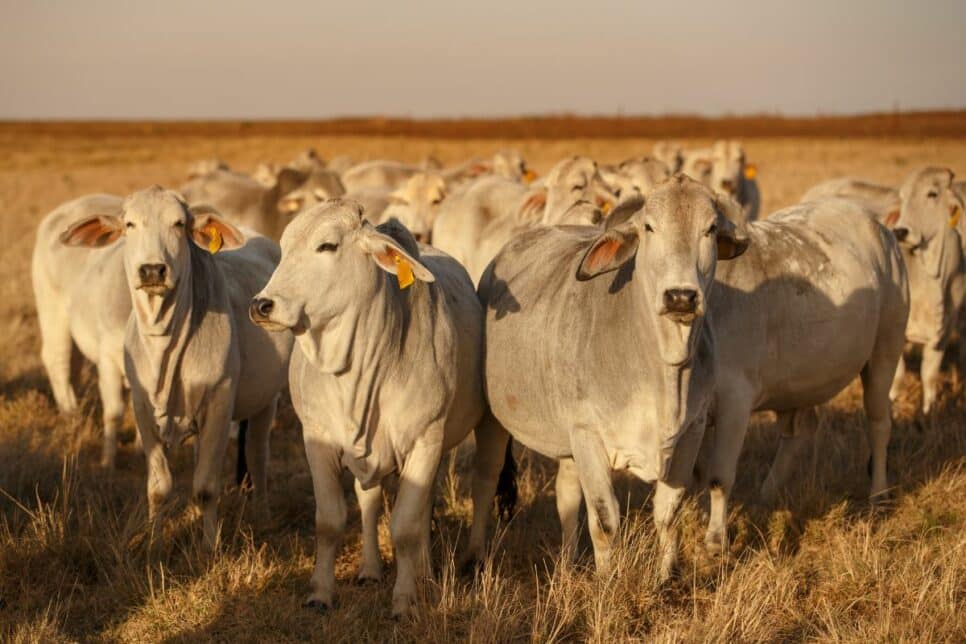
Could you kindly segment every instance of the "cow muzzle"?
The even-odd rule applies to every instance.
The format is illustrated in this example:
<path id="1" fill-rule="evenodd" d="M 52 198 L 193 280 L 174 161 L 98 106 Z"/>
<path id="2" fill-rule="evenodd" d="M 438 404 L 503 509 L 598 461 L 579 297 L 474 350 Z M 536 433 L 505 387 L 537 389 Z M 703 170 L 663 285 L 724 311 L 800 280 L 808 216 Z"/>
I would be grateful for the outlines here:
<path id="1" fill-rule="evenodd" d="M 264 297 L 254 297 L 250 303 L 249 310 L 249 316 L 252 322 L 261 327 L 271 331 L 279 331 L 289 329 L 286 325 L 280 323 L 272 319 L 272 315 L 275 310 L 275 302 L 273 299 Z"/>
<path id="2" fill-rule="evenodd" d="M 170 287 L 168 280 L 170 272 L 165 264 L 159 263 L 153 263 L 151 264 L 143 264 L 138 267 L 138 275 L 139 283 L 137 288 L 145 291 L 152 295 L 162 295 L 168 291 Z"/>
<path id="3" fill-rule="evenodd" d="M 699 312 L 698 310 L 699 298 L 697 290 L 690 288 L 672 288 L 664 291 L 663 296 L 663 305 L 661 314 L 678 323 L 689 324 L 698 316 Z"/>

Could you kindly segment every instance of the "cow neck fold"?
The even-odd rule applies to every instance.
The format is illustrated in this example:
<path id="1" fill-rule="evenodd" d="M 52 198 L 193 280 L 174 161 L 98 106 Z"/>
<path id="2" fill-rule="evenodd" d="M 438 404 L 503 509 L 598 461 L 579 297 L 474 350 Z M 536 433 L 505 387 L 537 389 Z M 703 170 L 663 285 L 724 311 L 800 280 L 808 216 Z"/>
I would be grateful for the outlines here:
<path id="1" fill-rule="evenodd" d="M 696 401 L 692 398 L 695 393 L 692 386 L 698 370 L 704 367 L 701 342 L 711 343 L 710 311 L 706 310 L 704 316 L 692 324 L 687 341 L 690 358 L 681 364 L 671 364 L 662 359 L 658 361 L 655 377 L 647 378 L 658 391 L 662 403 L 658 409 L 659 436 L 657 441 L 656 468 L 657 479 L 662 480 L 668 476 L 675 449 L 684 432 L 695 419 L 687 413 L 694 410 Z M 632 298 L 637 318 L 644 327 L 642 337 L 660 338 L 661 334 L 670 334 L 672 322 L 658 318 L 649 310 L 641 296 Z"/>
<path id="2" fill-rule="evenodd" d="M 181 367 L 182 360 L 193 331 L 198 325 L 197 317 L 203 312 L 214 267 L 212 257 L 188 241 L 189 257 L 185 270 L 172 290 L 162 298 L 152 297 L 134 290 L 134 308 L 137 328 L 150 368 L 148 373 L 138 374 L 153 407 L 159 437 L 165 442 L 172 442 L 179 429 L 171 413 L 180 388 L 175 386 Z M 186 417 L 194 415 L 185 409 Z"/>

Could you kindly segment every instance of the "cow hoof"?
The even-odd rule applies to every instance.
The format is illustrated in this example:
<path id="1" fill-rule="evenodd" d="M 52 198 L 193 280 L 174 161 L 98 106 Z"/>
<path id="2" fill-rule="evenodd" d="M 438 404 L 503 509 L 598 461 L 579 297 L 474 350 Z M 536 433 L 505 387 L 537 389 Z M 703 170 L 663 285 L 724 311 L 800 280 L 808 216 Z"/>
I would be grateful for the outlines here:
<path id="1" fill-rule="evenodd" d="M 406 595 L 393 598 L 392 616 L 395 620 L 400 621 L 409 617 L 412 613 L 412 608 L 414 603 L 414 599 L 411 596 Z"/>
<path id="2" fill-rule="evenodd" d="M 715 556 L 721 556 L 725 554 L 727 550 L 727 538 L 722 532 L 709 530 L 704 540 L 706 552 L 710 555 Z"/>
<path id="3" fill-rule="evenodd" d="M 306 608 L 322 614 L 327 613 L 332 607 L 330 603 L 317 598 L 310 597 L 302 604 L 303 608 Z"/>

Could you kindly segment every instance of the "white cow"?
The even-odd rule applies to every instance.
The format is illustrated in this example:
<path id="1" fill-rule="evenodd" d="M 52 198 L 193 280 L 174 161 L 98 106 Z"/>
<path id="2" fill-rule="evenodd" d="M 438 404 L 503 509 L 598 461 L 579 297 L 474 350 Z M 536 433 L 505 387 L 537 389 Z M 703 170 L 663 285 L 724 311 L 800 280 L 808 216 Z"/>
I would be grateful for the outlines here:
<path id="1" fill-rule="evenodd" d="M 61 236 L 65 245 L 106 247 L 123 237 L 122 257 L 134 314 L 129 317 L 125 342 L 125 372 L 131 385 L 135 415 L 146 458 L 149 510 L 153 518 L 173 487 L 165 449 L 194 435 L 197 455 L 192 489 L 203 514 L 205 539 L 211 545 L 218 543 L 217 504 L 221 489 L 221 474 L 231 420 L 248 421 L 246 456 L 256 494 L 265 495 L 269 437 L 280 390 L 284 387 L 292 339 L 291 333 L 269 333 L 248 321 L 249 300 L 267 281 L 278 260 L 278 245 L 262 236 L 245 241 L 242 233 L 207 206 L 188 207 L 175 193 L 156 187 L 130 195 L 122 204 L 122 214 L 108 212 L 76 222 Z"/>
<path id="2" fill-rule="evenodd" d="M 482 550 L 486 526 L 507 443 L 507 433 L 485 415 L 481 375 L 482 313 L 466 271 L 447 255 L 418 243 L 396 221 L 376 228 L 364 220 L 360 204 L 338 198 L 298 215 L 282 237 L 282 261 L 268 284 L 251 303 L 251 319 L 269 329 L 293 330 L 297 339 L 290 370 L 290 391 L 301 422 L 315 491 L 317 551 L 308 606 L 331 607 L 335 586 L 334 561 L 347 517 L 339 474 L 347 467 L 354 476 L 364 525 L 361 578 L 377 579 L 382 575 L 377 536 L 378 514 L 382 504 L 381 481 L 396 471 L 402 479 L 390 522 L 398 569 L 392 609 L 395 616 L 408 613 L 415 598 L 417 578 L 429 573 L 429 531 L 434 483 L 442 454 L 458 444 L 476 426 L 476 478 L 473 489 L 474 519 L 469 551 L 475 556 Z"/>
<path id="3" fill-rule="evenodd" d="M 936 402 L 939 372 L 943 356 L 966 299 L 966 256 L 963 249 L 963 236 L 966 231 L 963 213 L 963 200 L 953 187 L 953 172 L 944 168 L 926 168 L 909 176 L 900 188 L 901 208 L 893 230 L 902 247 L 909 273 L 912 306 L 906 334 L 907 341 L 923 345 L 921 369 L 923 392 L 922 410 L 927 414 Z M 900 362 L 896 386 L 904 372 L 904 363 Z"/>
<path id="4" fill-rule="evenodd" d="M 82 197 L 57 207 L 40 223 L 32 260 L 32 278 L 42 339 L 42 357 L 58 408 L 65 413 L 75 412 L 77 401 L 71 378 L 71 358 L 75 347 L 96 366 L 103 413 L 104 435 L 101 458 L 102 465 L 113 468 L 117 447 L 117 433 L 121 425 L 125 407 L 123 349 L 126 325 L 131 311 L 131 301 L 123 268 L 122 243 L 99 249 L 68 247 L 61 243 L 60 235 L 71 226 L 98 214 L 120 216 L 123 201 L 120 197 L 99 194 Z"/>
<path id="5" fill-rule="evenodd" d="M 621 516 L 611 481 L 611 470 L 624 468 L 643 480 L 656 481 L 654 515 L 662 550 L 660 576 L 667 579 L 678 556 L 674 516 L 689 482 L 714 396 L 715 338 L 711 327 L 715 311 L 709 299 L 718 260 L 731 260 L 743 252 L 747 244 L 725 215 L 727 198 L 680 174 L 647 193 L 642 208 L 606 233 L 592 227 L 535 227 L 514 237 L 493 260 L 480 280 L 479 293 L 485 308 L 485 386 L 493 414 L 517 441 L 561 463 L 557 499 L 566 550 L 575 542 L 581 488 L 586 499 L 597 569 L 606 572 Z"/>
<path id="6" fill-rule="evenodd" d="M 741 222 L 757 221 L 760 207 L 760 194 L 756 178 L 758 169 L 752 164 L 747 163 L 743 148 L 737 140 L 718 140 L 709 148 L 690 151 L 684 156 L 683 169 L 684 173 L 717 191 L 729 195 L 743 206 L 742 211 L 738 216 Z"/>

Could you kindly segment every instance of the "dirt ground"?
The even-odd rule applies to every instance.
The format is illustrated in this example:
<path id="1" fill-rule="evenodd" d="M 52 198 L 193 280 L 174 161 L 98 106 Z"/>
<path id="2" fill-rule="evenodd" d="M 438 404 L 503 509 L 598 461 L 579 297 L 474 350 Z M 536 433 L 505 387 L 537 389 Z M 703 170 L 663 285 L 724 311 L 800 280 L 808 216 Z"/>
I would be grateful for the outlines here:
<path id="1" fill-rule="evenodd" d="M 300 607 L 312 567 L 314 502 L 297 419 L 285 404 L 273 434 L 270 480 L 271 516 L 255 511 L 235 489 L 227 488 L 222 503 L 224 547 L 216 554 L 206 553 L 186 498 L 191 466 L 190 449 L 178 455 L 174 467 L 180 506 L 154 531 L 146 523 L 143 458 L 133 447 L 133 424 L 129 413 L 115 473 L 99 469 L 99 409 L 92 371 L 87 369 L 80 416 L 58 417 L 39 357 L 40 343 L 28 266 L 37 222 L 62 201 L 95 191 L 122 194 L 153 184 L 178 186 L 190 161 L 216 156 L 245 171 L 261 161 L 286 161 L 311 145 L 324 157 L 387 158 L 416 161 L 431 153 L 447 164 L 506 147 L 516 147 L 542 173 L 558 159 L 578 152 L 608 163 L 649 151 L 653 142 L 641 139 L 525 140 L 445 140 L 353 137 L 45 136 L 0 131 L 0 639 L 7 641 L 515 641 L 771 641 L 784 640 L 891 641 L 965 641 L 966 633 L 966 404 L 954 354 L 946 363 L 938 409 L 928 418 L 917 412 L 921 394 L 916 369 L 907 374 L 889 452 L 893 502 L 873 513 L 867 504 L 865 429 L 857 383 L 820 410 L 821 427 L 813 450 L 777 507 L 765 507 L 756 494 L 777 444 L 772 417 L 757 417 L 744 451 L 731 513 L 731 556 L 713 560 L 702 549 L 707 497 L 691 498 L 682 510 L 682 563 L 679 577 L 664 589 L 654 588 L 655 542 L 649 511 L 650 487 L 621 477 L 618 488 L 625 509 L 624 538 L 615 576 L 598 580 L 586 551 L 576 567 L 558 565 L 559 534 L 550 463 L 521 453 L 520 510 L 510 522 L 498 527 L 490 562 L 475 581 L 456 576 L 451 560 L 464 543 L 469 519 L 469 456 L 462 453 L 443 469 L 434 512 L 434 580 L 426 583 L 416 617 L 398 624 L 389 617 L 393 557 L 384 518 L 381 532 L 388 575 L 380 586 L 353 585 L 359 542 L 358 512 L 352 500 L 345 549 L 338 561 L 338 606 L 325 616 Z M 824 179 L 850 174 L 894 185 L 923 164 L 944 165 L 966 175 L 966 139 L 778 139 L 746 140 L 747 157 L 757 165 L 765 213 L 795 202 L 808 187 Z M 687 140 L 686 147 L 706 145 L 706 140 Z"/>

